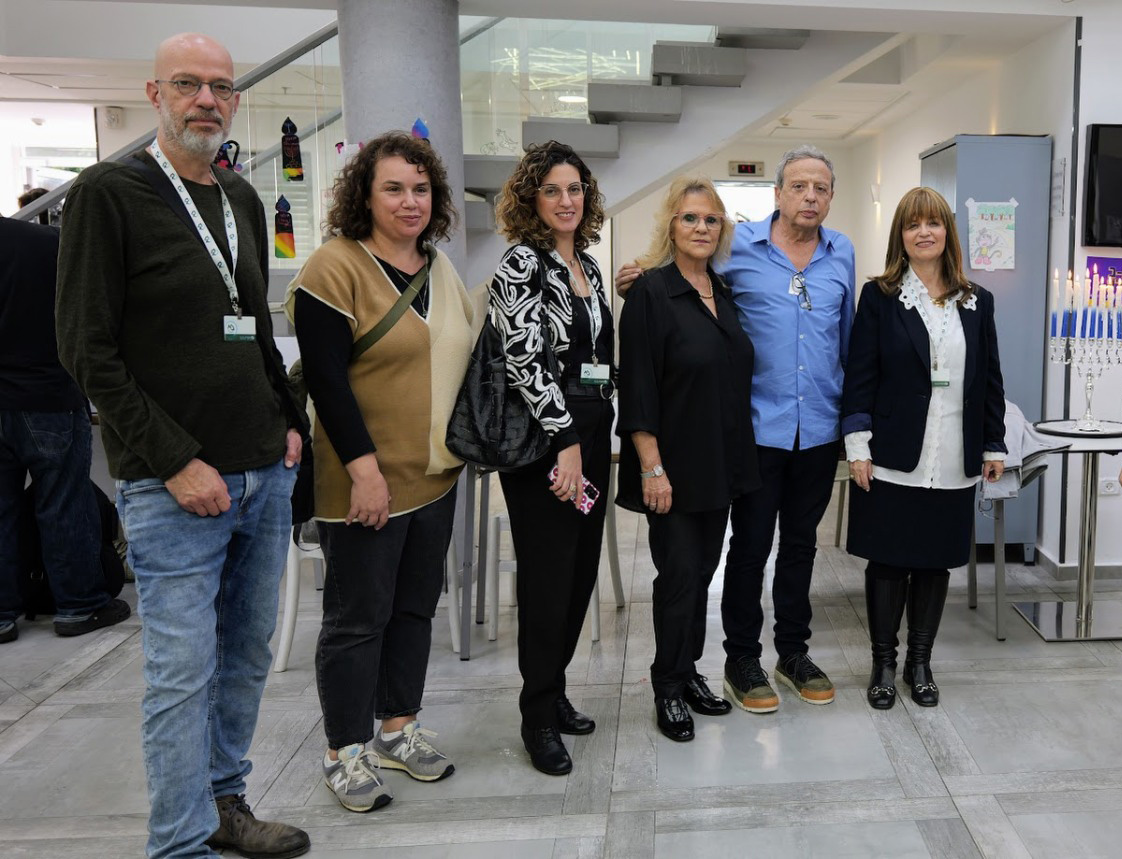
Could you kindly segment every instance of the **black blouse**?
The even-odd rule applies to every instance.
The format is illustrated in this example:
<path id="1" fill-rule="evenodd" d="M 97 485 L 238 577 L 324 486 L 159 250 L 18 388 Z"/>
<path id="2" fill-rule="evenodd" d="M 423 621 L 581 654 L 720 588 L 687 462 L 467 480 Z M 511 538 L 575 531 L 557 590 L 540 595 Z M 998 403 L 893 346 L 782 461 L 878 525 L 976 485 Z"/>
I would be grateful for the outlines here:
<path id="1" fill-rule="evenodd" d="M 750 395 L 753 366 L 753 346 L 739 322 L 728 290 L 710 268 L 718 316 L 714 316 L 674 263 L 645 273 L 630 288 L 620 317 L 619 412 L 617 431 L 621 440 L 618 505 L 640 512 L 648 512 L 643 504 L 639 459 L 630 437 L 633 432 L 646 431 L 657 437 L 662 462 L 673 489 L 672 511 L 688 513 L 720 509 L 760 485 L 751 413 Z"/>

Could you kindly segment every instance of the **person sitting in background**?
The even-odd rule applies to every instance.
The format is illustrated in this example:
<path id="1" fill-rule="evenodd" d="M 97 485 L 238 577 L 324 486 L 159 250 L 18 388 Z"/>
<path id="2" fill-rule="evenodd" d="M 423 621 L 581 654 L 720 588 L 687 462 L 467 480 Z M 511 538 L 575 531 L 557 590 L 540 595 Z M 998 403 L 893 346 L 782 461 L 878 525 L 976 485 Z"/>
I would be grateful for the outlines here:
<path id="1" fill-rule="evenodd" d="M 651 556 L 657 571 L 652 596 L 656 651 L 651 673 L 659 729 L 670 739 L 685 742 L 694 738 L 693 723 L 685 705 L 703 716 L 730 713 L 730 703 L 712 692 L 696 668 L 704 650 L 708 588 L 720 560 L 731 501 L 760 486 L 751 414 L 752 343 L 740 324 L 728 289 L 711 265 L 728 257 L 734 228 L 710 179 L 682 177 L 673 181 L 658 213 L 650 250 L 637 263 L 645 272 L 632 286 L 620 318 L 620 411 L 617 431 L 621 437 L 619 505 L 647 515 Z"/>
<path id="2" fill-rule="evenodd" d="M 996 334 L 993 295 L 966 278 L 952 212 L 943 197 L 929 187 L 911 189 L 900 202 L 893 217 L 884 273 L 864 285 L 852 333 L 842 401 L 842 424 L 851 477 L 862 491 L 852 493 L 846 550 L 866 560 L 866 596 L 873 665 L 866 697 L 873 708 L 890 709 L 896 701 L 895 675 L 899 625 L 906 606 L 908 622 L 907 651 L 903 676 L 917 705 L 937 706 L 940 694 L 930 669 L 931 653 L 947 594 L 950 568 L 968 563 L 977 479 L 996 481 L 1004 470 L 1005 405 Z"/>

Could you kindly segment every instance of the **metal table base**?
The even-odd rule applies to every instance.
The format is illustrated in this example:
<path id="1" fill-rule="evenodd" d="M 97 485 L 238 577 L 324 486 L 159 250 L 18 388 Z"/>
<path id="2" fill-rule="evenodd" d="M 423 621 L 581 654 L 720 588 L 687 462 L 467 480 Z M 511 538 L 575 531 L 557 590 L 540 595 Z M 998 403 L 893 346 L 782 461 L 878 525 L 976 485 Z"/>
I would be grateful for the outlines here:
<path id="1" fill-rule="evenodd" d="M 1101 453 L 1116 453 L 1122 450 L 1122 444 L 1112 426 L 1104 433 L 1078 438 L 1067 426 L 1070 422 L 1051 421 L 1036 424 L 1037 429 L 1049 434 L 1072 438 L 1072 447 L 1064 453 L 1079 453 L 1082 457 L 1082 474 L 1077 590 L 1075 602 L 1065 600 L 1013 603 L 1014 608 L 1045 641 L 1122 639 L 1122 608 L 1113 603 L 1103 603 L 1096 618 L 1093 591 L 1094 585 L 1098 495 L 1099 457 Z"/>
<path id="2" fill-rule="evenodd" d="M 1045 641 L 1086 641 L 1122 639 L 1122 601 L 1104 601 L 1094 607 L 1093 624 L 1088 624 L 1081 634 L 1077 614 L 1079 602 L 1053 600 L 1036 602 L 1015 602 L 1010 604 Z"/>

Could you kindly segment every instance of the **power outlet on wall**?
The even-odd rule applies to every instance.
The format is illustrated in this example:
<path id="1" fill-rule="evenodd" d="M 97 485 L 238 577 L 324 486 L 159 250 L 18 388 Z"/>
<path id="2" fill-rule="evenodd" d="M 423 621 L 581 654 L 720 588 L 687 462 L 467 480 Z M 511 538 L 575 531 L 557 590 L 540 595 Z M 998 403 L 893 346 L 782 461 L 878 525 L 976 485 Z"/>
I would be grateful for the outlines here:
<path id="1" fill-rule="evenodd" d="M 1099 494 L 1102 496 L 1117 496 L 1122 494 L 1122 489 L 1117 479 L 1113 478 L 1104 478 L 1099 480 Z"/>

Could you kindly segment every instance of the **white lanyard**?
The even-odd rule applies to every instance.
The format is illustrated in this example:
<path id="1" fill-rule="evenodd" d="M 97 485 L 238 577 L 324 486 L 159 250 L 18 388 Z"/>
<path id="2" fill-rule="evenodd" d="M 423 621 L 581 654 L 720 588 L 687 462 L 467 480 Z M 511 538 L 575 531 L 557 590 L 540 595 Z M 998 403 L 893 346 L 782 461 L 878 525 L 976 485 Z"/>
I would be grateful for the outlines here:
<path id="1" fill-rule="evenodd" d="M 153 140 L 150 148 L 155 159 L 178 193 L 197 231 L 221 276 L 228 292 L 233 309 L 238 318 L 242 316 L 236 284 L 223 256 L 192 198 L 174 168 L 159 147 L 157 140 Z M 238 257 L 238 233 L 233 211 L 224 189 L 218 184 L 222 203 L 225 228 L 233 269 L 236 270 Z"/>
<path id="2" fill-rule="evenodd" d="M 602 319 L 601 310 L 598 297 L 589 280 L 590 294 L 587 298 L 583 298 L 589 313 L 592 333 L 592 358 L 593 364 L 598 364 L 598 358 L 596 354 L 596 346 L 600 332 L 602 328 Z"/>
<path id="3" fill-rule="evenodd" d="M 956 303 L 949 295 L 944 305 L 942 323 L 937 340 L 933 328 L 933 323 L 928 314 L 922 297 L 917 288 L 915 306 L 928 332 L 932 347 L 932 370 L 938 370 L 950 320 L 957 309 Z"/>

